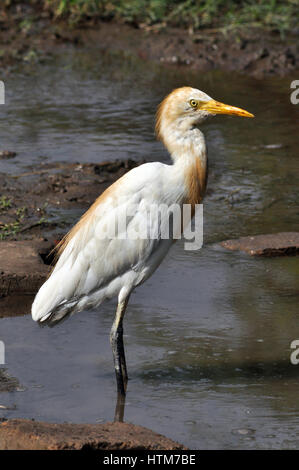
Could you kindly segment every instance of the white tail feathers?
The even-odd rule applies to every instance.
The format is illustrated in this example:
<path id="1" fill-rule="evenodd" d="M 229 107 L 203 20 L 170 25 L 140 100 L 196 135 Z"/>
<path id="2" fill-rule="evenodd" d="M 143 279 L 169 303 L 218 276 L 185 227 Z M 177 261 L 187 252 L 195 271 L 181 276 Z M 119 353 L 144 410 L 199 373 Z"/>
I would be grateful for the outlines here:
<path id="1" fill-rule="evenodd" d="M 51 275 L 46 282 L 42 285 L 35 298 L 32 307 L 32 316 L 33 320 L 43 324 L 53 325 L 59 322 L 65 317 L 82 310 L 97 306 L 103 301 L 106 295 L 106 289 L 97 288 L 94 282 L 85 282 L 88 281 L 94 281 L 88 274 L 88 269 L 82 270 L 82 263 L 77 259 L 74 264 L 68 259 L 64 264 L 59 260 Z"/>
<path id="2" fill-rule="evenodd" d="M 41 323 L 45 322 L 56 317 L 63 318 L 64 314 L 68 315 L 71 309 L 77 303 L 79 295 L 76 291 L 83 277 L 82 270 L 84 263 L 79 259 L 74 260 L 72 254 L 72 247 L 70 243 L 60 257 L 51 275 L 38 291 L 32 306 L 32 319 Z"/>
<path id="3" fill-rule="evenodd" d="M 60 273 L 54 274 L 42 285 L 35 298 L 32 307 L 32 317 L 34 321 L 42 322 L 46 320 L 53 312 L 59 304 L 65 300 L 63 295 L 57 288 L 60 276 L 57 275 Z"/>

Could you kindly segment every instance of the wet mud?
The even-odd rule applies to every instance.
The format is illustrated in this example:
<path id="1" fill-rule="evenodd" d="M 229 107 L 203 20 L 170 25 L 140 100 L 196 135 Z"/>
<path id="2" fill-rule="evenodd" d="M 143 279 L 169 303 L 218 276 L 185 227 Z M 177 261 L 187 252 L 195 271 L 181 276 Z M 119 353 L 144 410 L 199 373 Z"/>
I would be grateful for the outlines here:
<path id="1" fill-rule="evenodd" d="M 75 424 L 69 423 L 55 424 L 22 419 L 14 419 L 0 422 L 0 450 L 101 450 L 105 449 L 114 450 L 180 450 L 187 449 L 186 447 L 146 428 L 128 423 L 119 423 L 119 422 L 100 424 Z"/>
<path id="2" fill-rule="evenodd" d="M 62 22 L 53 22 L 48 12 L 28 7 L 0 16 L 0 63 L 6 74 L 17 63 L 32 63 L 46 61 L 53 53 L 71 43 L 78 47 L 85 46 L 96 48 L 102 51 L 122 51 L 136 55 L 145 60 L 151 60 L 169 65 L 182 66 L 201 71 L 220 69 L 226 71 L 236 71 L 261 78 L 265 76 L 286 76 L 299 68 L 299 53 L 298 36 L 295 32 L 283 38 L 277 33 L 272 33 L 258 29 L 241 29 L 225 33 L 209 29 L 204 29 L 198 32 L 169 28 L 136 28 L 123 24 L 111 22 L 99 22 L 94 23 L 86 21 L 78 27 L 70 27 Z"/>
<path id="3" fill-rule="evenodd" d="M 84 164 L 68 163 L 51 163 L 41 164 L 37 170 L 33 168 L 19 174 L 0 174 L 1 199 L 0 204 L 0 240 L 18 240 L 40 238 L 46 233 L 48 237 L 58 237 L 66 231 L 66 226 L 70 223 L 66 220 L 65 212 L 70 213 L 72 219 L 78 218 L 95 200 L 106 188 L 132 168 L 143 163 L 129 159 L 124 161 L 102 162 L 97 164 L 89 163 Z"/>

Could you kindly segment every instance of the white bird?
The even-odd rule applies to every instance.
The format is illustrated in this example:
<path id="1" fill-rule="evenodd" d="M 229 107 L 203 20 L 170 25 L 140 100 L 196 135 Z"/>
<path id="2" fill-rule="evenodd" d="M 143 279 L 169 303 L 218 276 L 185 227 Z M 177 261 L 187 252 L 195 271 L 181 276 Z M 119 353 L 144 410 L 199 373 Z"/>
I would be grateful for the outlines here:
<path id="1" fill-rule="evenodd" d="M 70 314 L 99 306 L 105 300 L 118 295 L 118 304 L 110 335 L 110 340 L 113 352 L 118 392 L 124 397 L 128 380 L 123 341 L 123 318 L 131 292 L 154 272 L 166 255 L 173 242 L 172 235 L 167 240 L 160 237 L 164 225 L 170 222 L 159 216 L 148 222 L 148 210 L 150 206 L 163 204 L 168 207 L 176 203 L 181 208 L 186 204 L 190 204 L 194 212 L 195 205 L 202 201 L 207 183 L 207 154 L 204 136 L 197 126 L 210 115 L 221 114 L 232 114 L 240 116 L 253 117 L 253 115 L 244 110 L 217 102 L 200 90 L 189 87 L 183 87 L 174 90 L 163 100 L 157 111 L 156 128 L 157 137 L 162 141 L 171 155 L 172 161 L 170 165 L 157 162 L 146 163 L 131 170 L 106 189 L 61 242 L 58 252 L 59 258 L 50 276 L 37 293 L 32 308 L 32 319 L 42 324 L 54 325 Z M 142 232 L 147 225 L 157 230 L 158 237 L 137 238 L 124 236 L 120 229 L 115 237 L 107 236 L 107 231 L 123 213 L 130 213 L 123 231 Z"/>

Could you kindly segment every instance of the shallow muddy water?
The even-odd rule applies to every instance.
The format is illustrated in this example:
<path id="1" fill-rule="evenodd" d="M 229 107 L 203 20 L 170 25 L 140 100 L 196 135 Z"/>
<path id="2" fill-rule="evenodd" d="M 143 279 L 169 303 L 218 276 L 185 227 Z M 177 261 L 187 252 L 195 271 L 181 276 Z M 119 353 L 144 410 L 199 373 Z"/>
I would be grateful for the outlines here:
<path id="1" fill-rule="evenodd" d="M 243 76 L 215 72 L 206 74 L 171 68 L 167 69 L 120 54 L 104 55 L 87 51 L 76 52 L 66 49 L 64 56 L 44 65 L 29 66 L 6 79 L 6 106 L 0 106 L 0 147 L 19 152 L 15 159 L 0 162 L 1 172 L 23 172 L 45 161 L 97 162 L 119 158 L 129 158 L 168 161 L 168 156 L 153 134 L 155 108 L 164 95 L 176 86 L 189 85 L 200 88 L 218 100 L 247 109 L 257 115 L 253 120 L 222 116 L 211 119 L 202 126 L 209 148 L 210 176 L 204 207 L 204 247 L 198 252 L 185 251 L 182 242 L 177 243 L 154 276 L 132 294 L 124 325 L 129 378 L 125 420 L 148 427 L 193 448 L 299 448 L 299 366 L 290 364 L 291 342 L 299 338 L 298 305 L 299 257 L 257 258 L 220 249 L 216 242 L 239 236 L 299 230 L 298 187 L 299 168 L 298 151 L 298 128 L 299 108 L 290 103 L 290 79 L 257 80 Z M 108 302 L 97 311 L 82 312 L 54 329 L 40 328 L 27 316 L 0 319 L 0 338 L 6 345 L 5 373 L 18 379 L 19 385 L 14 391 L 0 393 L 0 417 L 23 417 L 49 421 L 98 422 L 113 420 L 116 395 L 109 335 L 116 302 Z"/>

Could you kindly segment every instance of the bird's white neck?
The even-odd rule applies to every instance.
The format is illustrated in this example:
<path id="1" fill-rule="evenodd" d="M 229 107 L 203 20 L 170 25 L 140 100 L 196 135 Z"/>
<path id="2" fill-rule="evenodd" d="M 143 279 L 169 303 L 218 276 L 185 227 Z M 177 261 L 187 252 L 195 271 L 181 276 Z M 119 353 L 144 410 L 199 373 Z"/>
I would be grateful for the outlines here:
<path id="1" fill-rule="evenodd" d="M 206 147 L 203 133 L 196 127 L 187 126 L 183 121 L 181 126 L 175 125 L 167 127 L 162 135 L 163 142 L 175 163 L 183 159 L 189 158 L 193 159 L 198 158 L 205 160 L 206 156 Z"/>
<path id="2" fill-rule="evenodd" d="M 169 125 L 165 128 L 161 130 L 161 137 L 164 144 L 168 150 L 174 162 L 173 168 L 178 178 L 183 179 L 186 187 L 186 196 L 183 201 L 193 205 L 201 202 L 205 191 L 207 179 L 207 154 L 204 136 L 200 130 L 184 120 L 180 123 L 176 122 L 176 125 Z"/>

